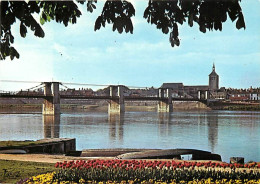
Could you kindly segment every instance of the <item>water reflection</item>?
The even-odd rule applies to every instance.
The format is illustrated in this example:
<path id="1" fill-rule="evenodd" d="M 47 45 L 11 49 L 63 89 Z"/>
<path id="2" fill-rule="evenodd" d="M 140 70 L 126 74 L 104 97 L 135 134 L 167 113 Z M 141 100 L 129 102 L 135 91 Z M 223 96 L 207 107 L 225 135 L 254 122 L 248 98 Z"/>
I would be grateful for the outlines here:
<path id="1" fill-rule="evenodd" d="M 1 114 L 0 119 L 0 140 L 34 140 L 46 138 L 55 138 L 59 137 L 76 138 L 77 142 L 77 149 L 96 148 L 158 148 L 162 149 L 179 148 L 192 148 L 205 150 L 220 154 L 224 161 L 229 161 L 230 156 L 244 156 L 246 161 L 252 160 L 256 161 L 260 161 L 260 147 L 259 143 L 260 135 L 260 112 L 218 111 L 202 111 L 198 112 L 194 111 L 190 111 L 167 113 L 141 112 L 127 112 L 124 114 L 110 115 L 100 112 L 78 112 L 74 111 L 61 114 L 61 117 L 57 116 L 43 116 L 40 114 Z"/>
<path id="2" fill-rule="evenodd" d="M 120 113 L 122 114 L 110 114 L 108 115 L 109 127 L 109 137 L 110 141 L 114 142 L 118 142 L 122 143 L 123 142 L 124 130 L 123 126 L 124 124 L 124 113 Z"/>
<path id="3" fill-rule="evenodd" d="M 162 112 L 157 114 L 158 120 L 158 132 L 160 136 L 165 137 L 171 137 L 172 140 L 176 136 L 176 131 L 174 126 L 178 125 L 179 128 L 181 128 L 183 133 L 188 130 L 187 128 L 193 124 L 198 126 L 199 132 L 203 132 L 203 128 L 207 128 L 207 132 L 208 144 L 210 148 L 210 151 L 215 152 L 215 147 L 217 146 L 218 138 L 218 122 L 219 118 L 218 116 L 218 112 L 208 112 L 200 114 L 190 122 L 179 122 L 177 114 L 171 113 L 164 113 Z M 124 141 L 124 130 L 125 114 L 124 113 L 120 114 L 108 114 L 109 132 L 109 141 L 112 145 L 116 143 L 118 145 L 122 145 Z M 60 138 L 60 115 L 42 115 L 43 122 L 44 134 L 44 138 Z M 89 124 L 91 118 L 87 117 L 83 118 L 79 117 L 77 118 L 82 120 L 78 122 L 84 123 L 81 125 Z M 191 114 L 184 114 L 185 119 L 190 119 Z M 92 120 L 95 125 L 97 120 Z M 75 130 L 75 126 L 69 128 L 73 128 Z M 176 117 L 173 120 L 172 116 Z M 187 134 L 192 133 L 188 131 Z M 70 122 L 74 122 L 71 119 Z"/>
<path id="4" fill-rule="evenodd" d="M 43 115 L 42 119 L 43 119 L 44 134 L 44 138 L 59 138 L 60 136 L 60 115 Z"/>
<path id="5" fill-rule="evenodd" d="M 218 136 L 218 112 L 214 112 L 216 113 L 206 113 L 207 124 L 208 128 L 208 142 L 210 146 L 212 152 L 214 153 L 214 150 L 217 144 Z"/>
<path id="6" fill-rule="evenodd" d="M 166 112 L 158 112 L 158 127 L 160 135 L 169 135 L 170 131 L 169 126 L 170 126 L 171 118 L 171 114 Z"/>

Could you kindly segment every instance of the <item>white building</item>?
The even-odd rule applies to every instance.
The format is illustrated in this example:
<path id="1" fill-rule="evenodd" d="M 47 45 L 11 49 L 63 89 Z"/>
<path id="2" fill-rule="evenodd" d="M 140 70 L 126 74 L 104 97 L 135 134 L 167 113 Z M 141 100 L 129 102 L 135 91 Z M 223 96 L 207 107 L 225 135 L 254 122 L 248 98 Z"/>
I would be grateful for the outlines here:
<path id="1" fill-rule="evenodd" d="M 250 100 L 251 100 L 255 101 L 260 100 L 260 92 L 253 92 L 255 93 L 250 93 Z"/>

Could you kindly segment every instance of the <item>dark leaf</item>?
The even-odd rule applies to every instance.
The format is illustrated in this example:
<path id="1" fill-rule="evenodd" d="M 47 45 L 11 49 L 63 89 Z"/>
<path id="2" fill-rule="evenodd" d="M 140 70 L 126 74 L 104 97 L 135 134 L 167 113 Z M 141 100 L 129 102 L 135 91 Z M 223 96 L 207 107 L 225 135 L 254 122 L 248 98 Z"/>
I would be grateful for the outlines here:
<path id="1" fill-rule="evenodd" d="M 180 45 L 180 41 L 179 38 L 177 38 L 175 39 L 175 43 L 178 47 Z"/>
<path id="2" fill-rule="evenodd" d="M 14 55 L 12 54 L 10 54 L 10 59 L 13 60 L 14 59 Z"/>
<path id="3" fill-rule="evenodd" d="M 88 6 L 87 8 L 87 12 L 88 11 L 92 13 L 93 11 L 93 10 L 92 6 Z"/>
<path id="4" fill-rule="evenodd" d="M 123 32 L 123 27 L 121 25 L 117 25 L 117 29 L 120 34 Z"/>
<path id="5" fill-rule="evenodd" d="M 200 31 L 204 33 L 206 33 L 206 26 L 204 24 L 200 24 Z"/>
<path id="6" fill-rule="evenodd" d="M 129 29 L 131 34 L 133 34 L 133 25 L 131 20 L 130 18 L 129 25 Z"/>
<path id="7" fill-rule="evenodd" d="M 236 28 L 239 29 L 244 28 L 245 30 L 245 25 L 244 18 L 242 14 L 240 14 L 238 19 L 236 23 Z"/>
<path id="8" fill-rule="evenodd" d="M 10 42 L 13 43 L 14 43 L 14 38 L 12 34 L 10 34 Z"/>
<path id="9" fill-rule="evenodd" d="M 220 23 L 219 26 L 219 30 L 222 31 L 222 23 Z"/>
<path id="10" fill-rule="evenodd" d="M 83 4 L 87 1 L 85 0 L 77 0 L 78 3 Z"/>
<path id="11" fill-rule="evenodd" d="M 20 33 L 21 37 L 24 37 L 22 38 L 26 37 L 27 29 L 23 23 L 22 21 L 20 24 Z"/>
<path id="12" fill-rule="evenodd" d="M 45 35 L 45 34 L 43 30 L 39 24 L 37 23 L 36 22 L 34 35 L 40 37 L 44 37 Z"/>
<path id="13" fill-rule="evenodd" d="M 193 14 L 190 13 L 188 19 L 188 23 L 191 28 L 193 25 Z"/>
<path id="14" fill-rule="evenodd" d="M 229 10 L 228 13 L 229 16 L 232 21 L 233 22 L 237 17 L 237 16 L 236 12 L 232 11 Z"/>
<path id="15" fill-rule="evenodd" d="M 149 14 L 149 9 L 147 7 L 144 12 L 143 18 L 144 16 L 144 18 L 148 18 Z"/>
<path id="16" fill-rule="evenodd" d="M 42 17 L 46 22 L 47 18 L 47 17 L 45 13 L 43 11 L 42 13 Z"/>
<path id="17" fill-rule="evenodd" d="M 125 29 L 125 31 L 127 34 L 130 30 L 128 24 Z"/>
<path id="18" fill-rule="evenodd" d="M 96 20 L 94 28 L 94 31 L 99 30 L 101 26 L 102 18 L 100 15 Z"/>
<path id="19" fill-rule="evenodd" d="M 135 10 L 133 6 L 130 2 L 127 3 L 128 15 L 126 16 L 131 17 L 135 15 Z"/>
<path id="20" fill-rule="evenodd" d="M 169 30 L 169 29 L 166 25 L 162 30 L 162 31 L 164 34 L 168 34 Z"/>
<path id="21" fill-rule="evenodd" d="M 103 27 L 105 27 L 105 21 L 103 19 L 101 22 Z"/>
<path id="22" fill-rule="evenodd" d="M 173 25 L 173 28 L 172 33 L 173 35 L 172 36 L 174 37 L 172 38 L 177 38 L 179 34 L 178 31 L 178 26 L 175 22 Z"/>
<path id="23" fill-rule="evenodd" d="M 14 47 L 11 47 L 10 50 L 10 55 L 14 57 L 13 58 L 16 57 L 18 59 L 19 58 L 19 54 Z M 12 60 L 12 58 L 10 59 Z"/>
<path id="24" fill-rule="evenodd" d="M 72 23 L 75 24 L 76 23 L 76 19 L 75 15 L 72 19 Z"/>
<path id="25" fill-rule="evenodd" d="M 227 14 L 225 10 L 222 14 L 221 21 L 224 22 L 227 20 Z"/>
<path id="26" fill-rule="evenodd" d="M 173 33 L 171 31 L 169 38 L 169 42 L 170 42 L 172 47 L 174 47 L 175 43 L 174 42 Z"/>
<path id="27" fill-rule="evenodd" d="M 112 29 L 114 32 L 116 29 L 116 24 L 114 22 Z"/>

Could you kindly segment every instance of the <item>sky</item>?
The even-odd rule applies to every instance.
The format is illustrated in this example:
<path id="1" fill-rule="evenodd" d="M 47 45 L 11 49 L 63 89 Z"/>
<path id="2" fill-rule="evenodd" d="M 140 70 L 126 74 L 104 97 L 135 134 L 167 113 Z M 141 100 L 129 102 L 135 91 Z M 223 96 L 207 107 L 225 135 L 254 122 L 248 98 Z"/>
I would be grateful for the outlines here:
<path id="1" fill-rule="evenodd" d="M 244 88 L 255 87 L 260 87 L 260 0 L 242 0 L 241 5 L 246 25 L 246 29 L 237 30 L 234 22 L 229 19 L 224 23 L 222 31 L 209 31 L 205 34 L 199 31 L 197 24 L 190 28 L 186 23 L 179 27 L 179 36 L 181 43 L 179 47 L 171 47 L 169 40 L 169 34 L 164 34 L 153 25 L 147 23 L 143 16 L 147 1 L 132 1 L 137 14 L 132 19 L 134 26 L 134 34 L 113 32 L 111 24 L 94 32 L 95 20 L 102 11 L 103 1 L 97 3 L 97 8 L 92 14 L 86 11 L 86 5 L 77 4 L 82 13 L 76 24 L 71 24 L 67 27 L 54 21 L 46 23 L 42 26 L 45 32 L 45 38 L 35 37 L 29 29 L 26 38 L 21 37 L 19 31 L 19 21 L 11 27 L 15 40 L 14 46 L 20 54 L 20 59 L 0 61 L 0 80 L 39 81 L 57 81 L 67 83 L 102 84 L 120 84 L 128 86 L 145 87 L 158 87 L 167 82 L 181 82 L 185 85 L 208 85 L 208 76 L 212 70 L 213 61 L 220 79 L 220 87 Z M 31 83 L 9 83 L 0 81 L 0 90 L 15 90 L 26 89 L 35 85 Z M 103 87 L 85 86 L 70 86 L 71 88 L 90 87 L 94 89 Z M 38 21 L 40 15 L 35 15 Z"/>

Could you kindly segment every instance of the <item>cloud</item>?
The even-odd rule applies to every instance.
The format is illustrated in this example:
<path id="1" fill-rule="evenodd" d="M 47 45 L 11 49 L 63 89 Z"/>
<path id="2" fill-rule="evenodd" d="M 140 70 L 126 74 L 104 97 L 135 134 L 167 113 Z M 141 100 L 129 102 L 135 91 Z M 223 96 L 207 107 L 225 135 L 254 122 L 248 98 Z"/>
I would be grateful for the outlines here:
<path id="1" fill-rule="evenodd" d="M 255 75 L 248 75 L 248 81 L 252 81 L 260 75 L 256 71 L 259 67 L 259 61 L 260 55 L 259 50 L 260 42 L 257 27 L 251 27 L 247 21 L 248 28 L 245 30 L 236 30 L 234 23 L 228 22 L 222 32 L 209 32 L 205 34 L 199 32 L 198 27 L 191 28 L 186 25 L 180 27 L 181 46 L 172 48 L 169 42 L 169 35 L 165 35 L 153 25 L 148 24 L 142 17 L 143 11 L 147 5 L 147 1 L 134 1 L 134 5 L 136 9 L 136 15 L 133 19 L 134 27 L 134 34 L 119 33 L 111 31 L 111 25 L 107 25 L 94 33 L 94 28 L 95 20 L 102 10 L 104 1 L 98 3 L 98 7 L 92 14 L 86 11 L 86 5 L 82 6 L 78 4 L 82 11 L 82 15 L 78 20 L 77 24 L 65 26 L 54 21 L 44 24 L 45 38 L 38 38 L 34 36 L 32 31 L 28 31 L 27 38 L 21 38 L 19 34 L 19 24 L 14 26 L 15 40 L 15 47 L 20 52 L 21 58 L 18 60 L 0 62 L 0 79 L 48 81 L 46 80 L 58 79 L 62 81 L 68 81 L 73 79 L 73 82 L 92 83 L 102 84 L 119 82 L 127 84 L 144 86 L 149 85 L 159 86 L 163 82 L 183 82 L 186 84 L 203 84 L 207 83 L 207 76 L 211 69 L 213 60 L 216 63 L 217 69 L 226 85 L 233 86 L 234 82 L 229 82 L 230 78 L 237 78 L 237 87 L 243 79 L 244 73 L 249 71 Z M 23 87 L 11 85 L 9 87 L 21 89 Z M 254 14 L 255 20 L 259 20 L 259 16 Z M 0 90 L 3 86 L 0 84 Z M 156 79 L 154 75 L 158 76 Z"/>
<path id="2" fill-rule="evenodd" d="M 8 59 L 0 62 L 0 76 L 1 80 L 8 80 L 29 81 L 51 81 L 53 77 L 53 67 L 52 63 L 54 59 L 52 55 L 46 54 L 44 54 L 38 50 L 33 50 L 33 52 L 30 50 L 24 49 L 26 50 L 22 50 L 20 59 L 19 60 L 15 59 L 11 61 L 11 60 Z M 31 87 L 35 85 L 34 84 L 18 83 L 4 83 L 2 82 L 0 86 L 2 90 L 15 90 L 26 89 Z"/>

